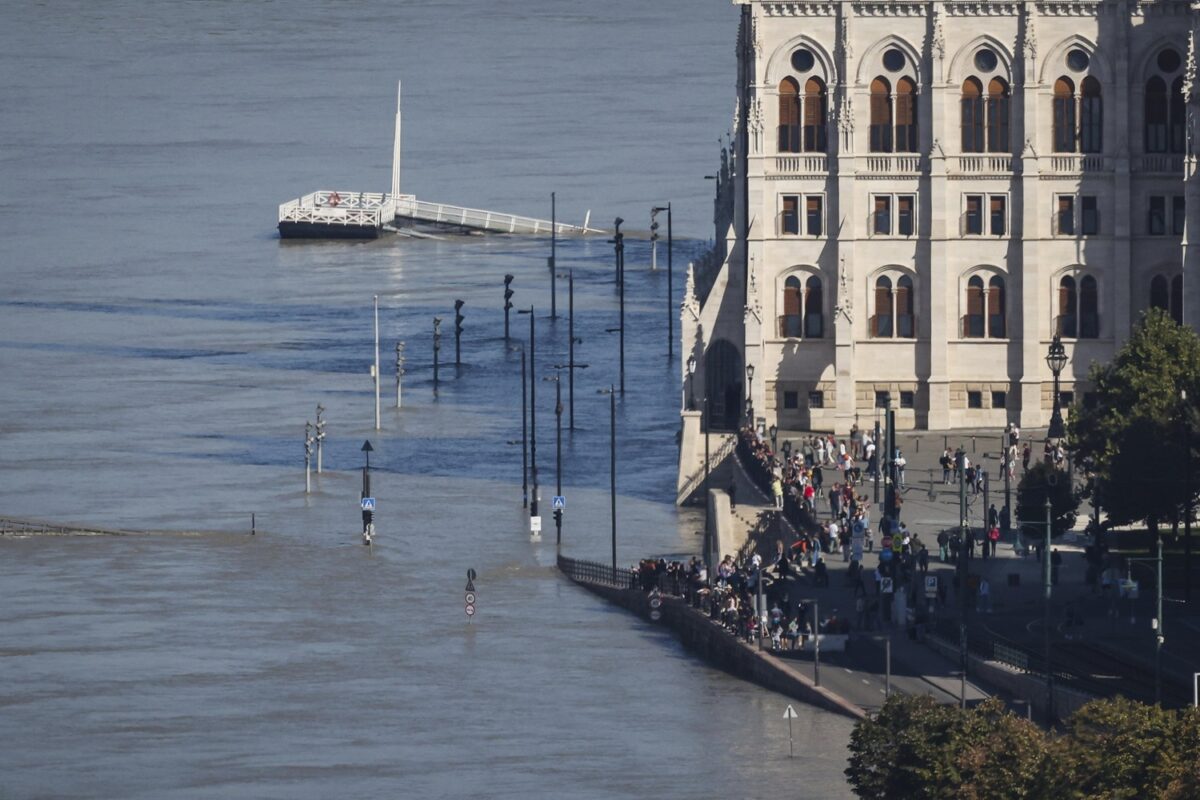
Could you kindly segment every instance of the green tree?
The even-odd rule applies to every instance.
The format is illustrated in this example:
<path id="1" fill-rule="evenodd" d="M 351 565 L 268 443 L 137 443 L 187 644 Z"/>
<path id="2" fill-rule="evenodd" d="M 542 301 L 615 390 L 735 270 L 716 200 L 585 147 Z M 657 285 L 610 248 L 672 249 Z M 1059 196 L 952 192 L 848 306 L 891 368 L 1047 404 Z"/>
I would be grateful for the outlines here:
<path id="1" fill-rule="evenodd" d="M 1101 503 L 1113 525 L 1148 520 L 1153 527 L 1160 520 L 1177 518 L 1187 499 L 1188 487 L 1184 486 L 1186 439 L 1183 432 L 1188 424 L 1195 430 L 1197 401 L 1200 397 L 1200 339 L 1191 328 L 1176 324 L 1164 311 L 1153 309 L 1146 313 L 1111 362 L 1093 364 L 1089 376 L 1095 400 L 1072 408 L 1068 429 L 1076 462 L 1098 479 Z M 1200 471 L 1197 467 L 1190 490 L 1194 496 Z M 1180 396 L 1186 390 L 1187 402 Z"/>
<path id="2" fill-rule="evenodd" d="M 1177 712 L 1119 697 L 1088 703 L 1075 712 L 1068 721 L 1066 740 L 1073 788 L 1083 798 L 1118 800 L 1165 797 L 1173 780 L 1183 777 L 1188 762 L 1195 764 L 1197 751 L 1182 752 L 1179 732 L 1183 726 Z"/>
<path id="3" fill-rule="evenodd" d="M 1027 538 L 1038 540 L 1045 537 L 1045 502 L 1048 494 L 1051 502 L 1051 520 L 1052 536 L 1057 537 L 1074 526 L 1079 499 L 1071 486 L 1067 473 L 1039 461 L 1023 475 L 1017 490 L 1016 519 L 1021 525 Z M 1043 524 L 1026 524 L 1031 522 Z"/>

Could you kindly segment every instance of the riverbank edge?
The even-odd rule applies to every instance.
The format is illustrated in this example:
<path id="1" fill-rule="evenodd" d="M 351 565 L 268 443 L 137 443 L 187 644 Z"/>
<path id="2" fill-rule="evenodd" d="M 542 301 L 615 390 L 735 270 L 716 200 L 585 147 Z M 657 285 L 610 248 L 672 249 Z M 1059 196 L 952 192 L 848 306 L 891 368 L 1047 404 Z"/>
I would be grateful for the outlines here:
<path id="1" fill-rule="evenodd" d="M 669 628 L 689 652 L 693 653 L 708 663 L 733 675 L 812 706 L 857 720 L 868 718 L 865 710 L 835 693 L 814 684 L 812 680 L 787 663 L 736 638 L 678 597 L 661 596 L 661 620 L 651 620 L 648 594 L 635 589 L 622 589 L 574 579 L 564 573 L 566 579 L 649 622 Z"/>

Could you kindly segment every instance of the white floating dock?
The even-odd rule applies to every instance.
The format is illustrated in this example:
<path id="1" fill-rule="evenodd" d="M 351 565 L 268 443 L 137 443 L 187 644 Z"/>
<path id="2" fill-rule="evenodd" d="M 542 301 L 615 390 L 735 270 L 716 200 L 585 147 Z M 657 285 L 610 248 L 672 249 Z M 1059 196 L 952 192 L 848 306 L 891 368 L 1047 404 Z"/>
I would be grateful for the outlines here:
<path id="1" fill-rule="evenodd" d="M 401 119 L 401 96 L 398 84 L 392 175 L 392 192 L 376 193 L 335 190 L 320 190 L 279 205 L 278 228 L 281 238 L 329 238 L 374 239 L 384 230 L 395 230 L 412 224 L 437 226 L 463 230 L 528 235 L 551 234 L 552 228 L 557 235 L 583 235 L 605 232 L 589 227 L 590 212 L 581 226 L 492 211 L 421 201 L 414 196 L 400 193 Z"/>

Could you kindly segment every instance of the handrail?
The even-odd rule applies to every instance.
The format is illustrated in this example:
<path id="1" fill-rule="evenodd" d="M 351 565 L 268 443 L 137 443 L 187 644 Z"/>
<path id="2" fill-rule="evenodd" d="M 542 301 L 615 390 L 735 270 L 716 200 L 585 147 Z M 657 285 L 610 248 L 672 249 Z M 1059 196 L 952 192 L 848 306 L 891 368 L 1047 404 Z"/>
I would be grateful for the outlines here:
<path id="1" fill-rule="evenodd" d="M 714 462 L 719 466 L 728 455 L 735 448 L 735 434 L 724 434 L 725 440 L 717 450 L 710 454 L 707 464 L 702 464 L 685 482 L 682 488 L 677 492 L 676 505 L 681 505 L 698 488 L 704 477 L 705 467 L 711 472 Z"/>
<path id="2" fill-rule="evenodd" d="M 559 554 L 557 558 L 557 568 L 573 581 L 584 583 L 590 583 L 622 589 L 629 589 L 636 588 L 636 575 L 628 569 L 614 568 L 608 564 L 570 558 Z"/>

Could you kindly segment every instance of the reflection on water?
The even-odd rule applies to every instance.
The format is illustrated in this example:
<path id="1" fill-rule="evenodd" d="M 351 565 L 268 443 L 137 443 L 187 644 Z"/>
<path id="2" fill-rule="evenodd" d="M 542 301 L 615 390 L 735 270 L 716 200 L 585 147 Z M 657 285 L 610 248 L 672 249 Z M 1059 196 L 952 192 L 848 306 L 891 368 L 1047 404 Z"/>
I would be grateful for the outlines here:
<path id="1" fill-rule="evenodd" d="M 697 664 L 667 635 L 567 584 L 553 570 L 553 532 L 531 545 L 520 495 L 520 346 L 529 318 L 513 316 L 513 341 L 502 339 L 503 274 L 514 273 L 515 304 L 537 306 L 538 379 L 567 357 L 567 322 L 548 320 L 547 242 L 501 238 L 289 244 L 272 237 L 275 204 L 325 184 L 370 189 L 386 179 L 393 75 L 406 77 L 406 189 L 431 198 L 539 215 L 551 188 L 558 191 L 560 218 L 631 219 L 672 198 L 676 231 L 706 236 L 714 139 L 726 125 L 734 19 L 727 7 L 619 2 L 600 15 L 539 1 L 518 8 L 463 0 L 384 6 L 301 1 L 287 4 L 62 3 L 11 10 L 0 37 L 3 70 L 0 173 L 7 233 L 0 241 L 0 514 L 199 534 L 0 541 L 0 795 L 18 797 L 481 797 L 686 795 L 843 797 L 847 720 L 802 708 L 795 761 L 788 760 L 783 698 Z M 679 367 L 665 357 L 665 318 L 683 291 L 682 266 L 668 299 L 665 272 L 649 273 L 647 243 L 627 240 L 627 387 L 617 411 L 620 559 L 696 551 L 697 517 L 672 508 Z M 612 249 L 601 239 L 560 243 L 559 270 L 576 274 L 578 424 L 563 440 L 567 553 L 605 560 L 609 549 L 607 397 L 597 393 L 617 378 Z M 360 445 L 371 439 L 380 537 L 372 553 L 357 543 Z M 553 382 L 538 381 L 538 467 L 543 499 L 554 493 Z M 325 472 L 304 495 L 303 428 L 319 401 L 329 409 Z M 384 430 L 373 431 L 371 295 L 381 295 Z M 397 338 L 408 342 L 404 410 L 392 410 L 391 355 Z M 477 623 L 466 625 L 461 596 L 468 566 L 479 570 Z M 466 300 L 462 368 L 453 367 L 453 299 Z M 441 383 L 431 385 L 432 317 L 444 316 Z M 685 264 L 704 243 L 677 241 L 676 265 Z"/>

